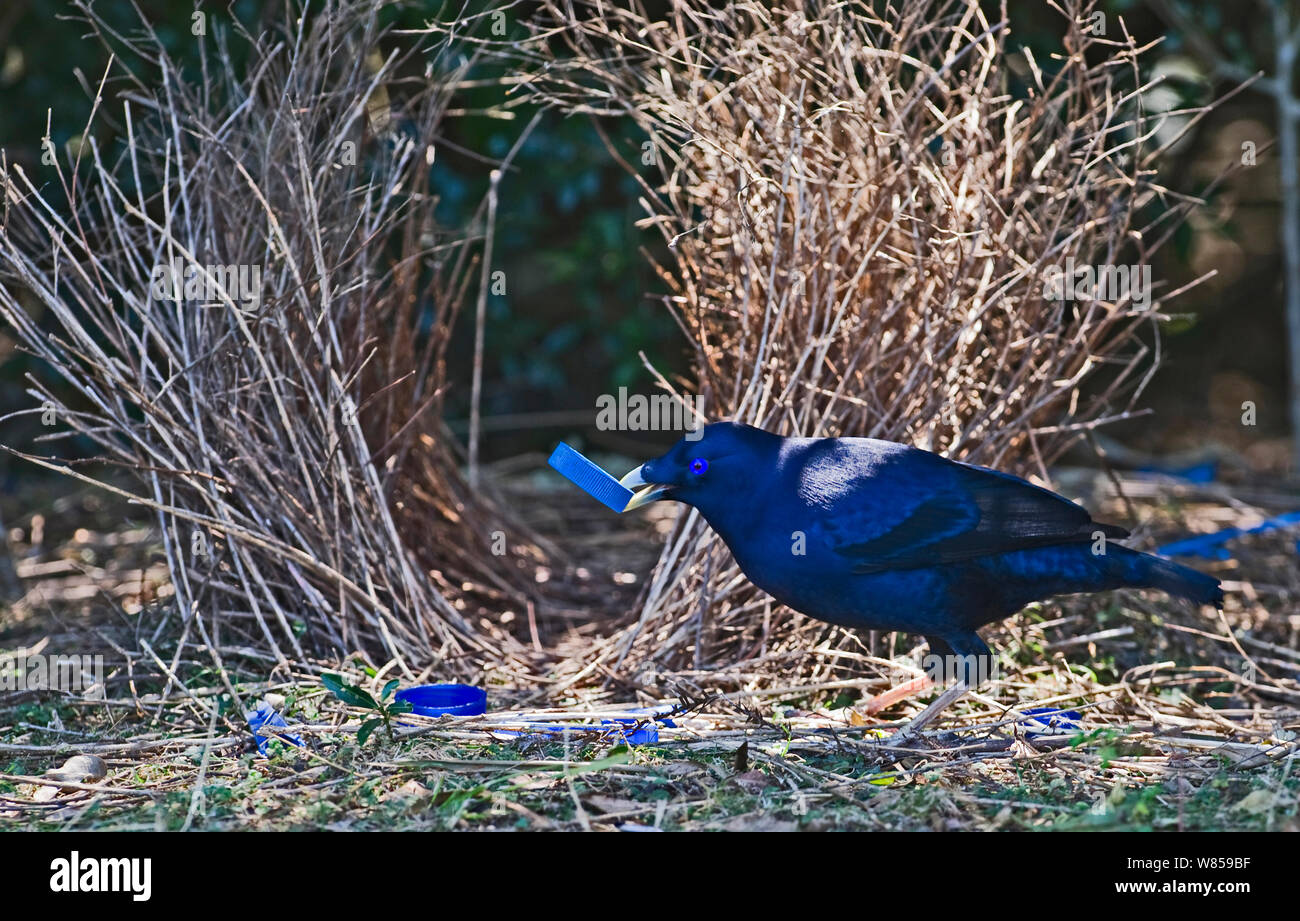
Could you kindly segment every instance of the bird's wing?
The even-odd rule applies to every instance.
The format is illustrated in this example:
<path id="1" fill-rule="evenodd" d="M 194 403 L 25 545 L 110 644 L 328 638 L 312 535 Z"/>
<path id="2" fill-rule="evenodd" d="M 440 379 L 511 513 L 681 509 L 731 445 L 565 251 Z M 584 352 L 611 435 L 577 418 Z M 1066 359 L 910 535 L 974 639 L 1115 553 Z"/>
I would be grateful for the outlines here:
<path id="1" fill-rule="evenodd" d="M 1112 538 L 1128 536 L 1123 528 L 1094 522 L 1087 510 L 1061 496 L 1016 477 L 986 468 L 950 461 L 927 452 L 892 445 L 887 449 L 851 446 L 811 458 L 803 473 L 818 511 L 817 529 L 835 552 L 852 560 L 855 573 L 936 565 L 1044 545 L 1090 541 L 1098 530 Z"/>

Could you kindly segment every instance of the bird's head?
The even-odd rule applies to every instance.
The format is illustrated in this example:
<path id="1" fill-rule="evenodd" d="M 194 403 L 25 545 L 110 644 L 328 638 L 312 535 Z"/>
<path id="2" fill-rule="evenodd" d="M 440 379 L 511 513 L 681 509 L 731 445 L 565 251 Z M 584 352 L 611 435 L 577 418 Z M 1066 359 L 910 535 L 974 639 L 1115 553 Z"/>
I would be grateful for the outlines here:
<path id="1" fill-rule="evenodd" d="M 658 500 L 675 500 L 694 506 L 706 514 L 749 494 L 760 477 L 771 470 L 781 442 L 780 437 L 750 426 L 731 422 L 719 422 L 704 426 L 700 434 L 682 438 L 663 456 L 640 465 L 621 479 L 622 485 L 635 491 L 624 512 Z"/>

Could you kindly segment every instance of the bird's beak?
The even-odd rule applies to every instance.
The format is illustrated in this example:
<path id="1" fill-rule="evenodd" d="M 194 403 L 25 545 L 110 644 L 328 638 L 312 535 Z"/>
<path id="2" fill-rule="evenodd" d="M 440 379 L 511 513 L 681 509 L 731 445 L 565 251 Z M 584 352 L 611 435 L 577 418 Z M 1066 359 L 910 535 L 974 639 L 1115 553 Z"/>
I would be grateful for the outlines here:
<path id="1" fill-rule="evenodd" d="M 629 511 L 664 497 L 671 487 L 655 484 L 644 479 L 643 474 L 644 464 L 629 472 L 619 481 L 621 485 L 635 492 L 624 509 L 625 512 Z"/>

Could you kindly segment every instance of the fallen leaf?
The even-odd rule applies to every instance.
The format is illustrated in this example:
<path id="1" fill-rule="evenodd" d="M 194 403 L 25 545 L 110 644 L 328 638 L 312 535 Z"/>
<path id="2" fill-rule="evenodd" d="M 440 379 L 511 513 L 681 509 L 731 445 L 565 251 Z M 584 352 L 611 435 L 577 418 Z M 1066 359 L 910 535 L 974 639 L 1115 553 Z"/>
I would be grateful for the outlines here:
<path id="1" fill-rule="evenodd" d="M 521 773 L 511 778 L 511 785 L 518 789 L 533 790 L 544 789 L 552 787 L 562 780 L 562 776 L 555 773 Z"/>
<path id="2" fill-rule="evenodd" d="M 1012 811 L 1010 806 L 1003 806 L 993 818 L 991 827 L 994 829 L 1000 828 L 1009 822 L 1012 816 Z"/>
<path id="3" fill-rule="evenodd" d="M 48 769 L 44 775 L 54 780 L 80 784 L 91 784 L 99 782 L 105 778 L 107 773 L 106 763 L 96 755 L 77 755 L 68 759 L 61 767 Z"/>
<path id="4" fill-rule="evenodd" d="M 798 824 L 793 821 L 777 819 L 769 815 L 757 813 L 736 816 L 719 826 L 725 830 L 739 832 L 792 832 L 798 830 Z"/>
<path id="5" fill-rule="evenodd" d="M 584 804 L 592 807 L 603 814 L 622 813 L 641 811 L 645 811 L 645 804 L 633 800 L 594 794 L 583 797 Z"/>
<path id="6" fill-rule="evenodd" d="M 748 793 L 757 794 L 770 785 L 774 785 L 775 781 L 769 776 L 758 770 L 752 770 L 734 776 L 730 779 Z"/>
<path id="7" fill-rule="evenodd" d="M 1232 808 L 1254 814 L 1261 814 L 1290 803 L 1290 798 L 1284 795 L 1273 791 L 1260 789 L 1252 792 L 1235 804 Z"/>
<path id="8" fill-rule="evenodd" d="M 1011 752 L 1013 760 L 1023 760 L 1037 756 L 1039 753 L 1032 745 L 1023 738 L 1018 737 L 1013 740 L 1011 747 Z"/>
<path id="9" fill-rule="evenodd" d="M 734 771 L 738 774 L 744 774 L 748 769 L 748 741 L 746 740 L 736 752 L 734 760 Z"/>

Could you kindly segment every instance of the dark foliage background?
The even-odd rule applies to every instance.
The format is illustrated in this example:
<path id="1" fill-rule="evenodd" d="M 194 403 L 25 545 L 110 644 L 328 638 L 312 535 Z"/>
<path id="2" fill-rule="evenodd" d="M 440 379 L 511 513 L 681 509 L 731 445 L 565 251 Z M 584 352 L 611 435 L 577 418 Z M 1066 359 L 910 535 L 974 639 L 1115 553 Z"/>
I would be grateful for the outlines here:
<path id="1" fill-rule="evenodd" d="M 589 118 L 546 115 L 523 147 L 501 190 L 495 260 L 507 276 L 507 295 L 490 297 L 483 412 L 487 418 L 484 455 L 489 459 L 545 448 L 561 437 L 582 432 L 598 445 L 628 449 L 627 437 L 594 431 L 594 396 L 625 386 L 647 393 L 653 388 L 639 352 L 670 376 L 686 370 L 685 344 L 658 298 L 663 290 L 639 249 L 662 245 L 635 225 L 641 214 L 636 183 L 616 161 Z M 1156 414 L 1111 432 L 1148 452 L 1170 452 L 1220 441 L 1244 450 L 1238 415 L 1243 398 L 1257 402 L 1260 425 L 1248 434 L 1254 442 L 1286 435 L 1286 355 L 1278 233 L 1277 163 L 1268 147 L 1274 135 L 1271 101 L 1249 91 L 1236 95 L 1191 133 L 1167 164 L 1166 185 L 1190 191 L 1200 188 L 1251 140 L 1260 148 L 1259 164 L 1226 184 L 1161 255 L 1156 274 L 1175 288 L 1212 269 L 1218 276 L 1178 300 L 1183 314 L 1166 326 L 1167 368 L 1155 378 L 1145 401 Z M 30 171 L 38 165 L 48 111 L 51 139 L 60 151 L 82 131 L 106 58 L 66 0 L 7 0 L 0 12 L 0 147 Z M 454 120 L 451 140 L 431 169 L 442 198 L 438 213 L 452 226 L 464 224 L 487 184 L 487 157 L 503 157 L 533 113 L 518 97 L 503 66 L 488 63 L 479 68 L 482 85 L 465 92 L 463 116 Z M 1101 6 L 1117 35 L 1119 15 L 1140 40 L 1166 39 L 1152 58 L 1167 75 L 1164 105 L 1200 103 L 1233 84 L 1207 75 L 1187 34 L 1169 25 L 1157 2 L 1110 0 Z M 1193 24 L 1248 71 L 1272 69 L 1266 29 L 1253 5 L 1183 2 Z M 139 6 L 177 59 L 194 64 L 199 40 L 189 33 L 194 0 L 141 0 Z M 447 416 L 455 429 L 468 415 L 472 323 L 461 323 L 453 356 Z M 1039 0 L 1010 0 L 1020 41 L 1047 49 L 1058 26 L 1058 14 Z M 21 378 L 33 369 L 0 330 L 0 412 L 28 404 Z M 255 0 L 235 0 L 231 4 L 203 3 L 210 30 L 224 28 L 232 14 L 252 25 L 277 5 Z M 638 164 L 642 139 L 631 124 L 609 120 L 601 125 L 626 162 Z M 422 3 L 386 14 L 411 29 L 450 15 L 460 6 Z M 510 35 L 519 34 L 529 6 L 478 2 L 465 11 L 502 8 Z M 129 4 L 96 4 L 101 14 L 128 32 L 137 20 Z M 14 491 L 19 476 L 37 475 L 6 457 L 0 459 L 4 489 Z M 9 433 L 8 442 L 23 442 L 22 433 Z"/>

